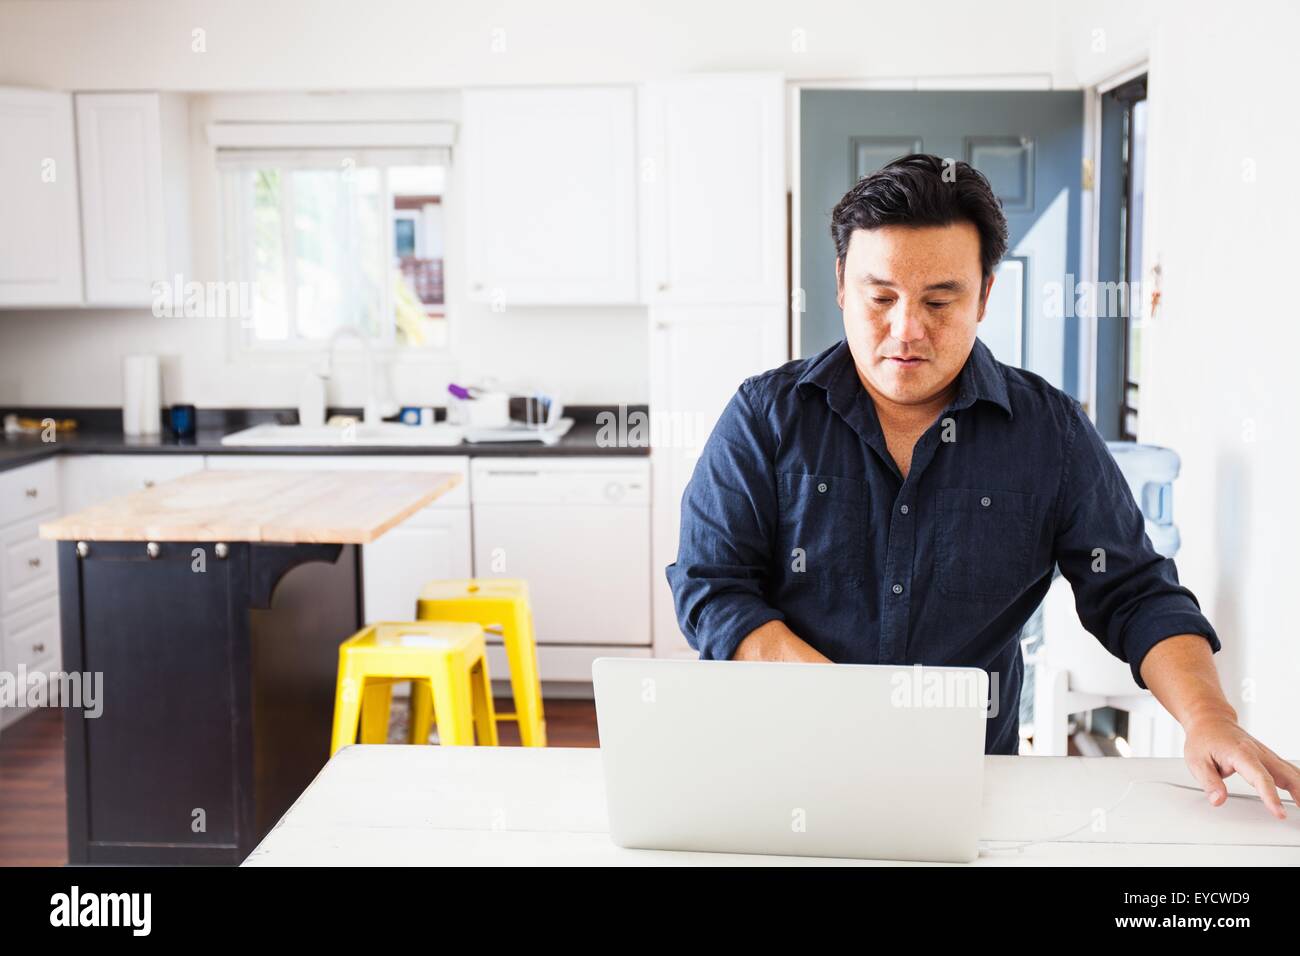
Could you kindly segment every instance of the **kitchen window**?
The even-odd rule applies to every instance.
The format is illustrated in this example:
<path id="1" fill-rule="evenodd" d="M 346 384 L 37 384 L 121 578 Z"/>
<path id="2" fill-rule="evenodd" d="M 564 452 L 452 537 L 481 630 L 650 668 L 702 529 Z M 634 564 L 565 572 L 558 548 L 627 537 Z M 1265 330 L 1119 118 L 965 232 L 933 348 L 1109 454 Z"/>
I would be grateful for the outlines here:
<path id="1" fill-rule="evenodd" d="M 340 328 L 353 327 L 379 347 L 440 348 L 448 343 L 444 287 L 444 203 L 450 154 L 447 149 L 330 149 L 219 149 L 227 275 L 241 284 L 241 344 L 248 349 L 320 347 Z"/>

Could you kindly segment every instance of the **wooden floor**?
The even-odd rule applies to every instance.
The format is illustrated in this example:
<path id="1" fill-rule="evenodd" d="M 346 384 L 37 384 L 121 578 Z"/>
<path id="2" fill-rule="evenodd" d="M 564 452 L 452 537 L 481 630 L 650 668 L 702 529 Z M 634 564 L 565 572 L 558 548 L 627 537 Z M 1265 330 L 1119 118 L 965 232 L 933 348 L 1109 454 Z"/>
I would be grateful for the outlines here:
<path id="1" fill-rule="evenodd" d="M 67 863 L 64 763 L 61 711 L 40 709 L 0 733 L 0 866 L 59 866 Z M 598 747 L 594 704 L 591 700 L 545 700 L 548 744 L 559 747 Z M 502 745 L 519 745 L 518 731 L 512 722 L 501 722 L 499 730 Z M 499 699 L 494 703 L 499 710 L 514 710 L 512 701 Z"/>
<path id="2" fill-rule="evenodd" d="M 67 860 L 62 712 L 53 708 L 36 711 L 0 733 L 0 865 L 13 866 L 64 865 Z"/>

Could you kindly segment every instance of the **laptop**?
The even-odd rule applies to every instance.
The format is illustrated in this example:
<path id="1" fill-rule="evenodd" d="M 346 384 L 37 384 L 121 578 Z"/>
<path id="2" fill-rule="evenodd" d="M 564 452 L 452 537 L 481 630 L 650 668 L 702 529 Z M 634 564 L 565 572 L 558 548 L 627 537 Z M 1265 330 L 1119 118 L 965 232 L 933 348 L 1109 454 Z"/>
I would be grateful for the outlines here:
<path id="1" fill-rule="evenodd" d="M 611 839 L 628 848 L 967 863 L 977 858 L 989 676 L 975 668 L 609 658 L 593 662 L 593 676 Z"/>

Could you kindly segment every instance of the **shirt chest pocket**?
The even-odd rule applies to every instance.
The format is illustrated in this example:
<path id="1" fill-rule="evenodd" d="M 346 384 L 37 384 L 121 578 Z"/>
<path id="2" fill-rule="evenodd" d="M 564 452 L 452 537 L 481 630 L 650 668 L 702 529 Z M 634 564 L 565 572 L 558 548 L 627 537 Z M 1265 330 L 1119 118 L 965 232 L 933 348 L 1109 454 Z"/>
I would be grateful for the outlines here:
<path id="1" fill-rule="evenodd" d="M 948 488 L 939 490 L 937 498 L 936 552 L 936 576 L 939 590 L 948 596 L 962 598 L 1006 599 L 1016 596 L 1023 587 L 1029 567 L 1031 538 L 1035 511 L 1035 497 L 1030 494 L 993 490 Z"/>
<path id="2" fill-rule="evenodd" d="M 779 515 L 777 560 L 782 579 L 792 585 L 832 591 L 842 589 L 861 590 L 864 586 L 867 552 L 868 485 L 860 480 L 828 475 L 777 473 Z"/>

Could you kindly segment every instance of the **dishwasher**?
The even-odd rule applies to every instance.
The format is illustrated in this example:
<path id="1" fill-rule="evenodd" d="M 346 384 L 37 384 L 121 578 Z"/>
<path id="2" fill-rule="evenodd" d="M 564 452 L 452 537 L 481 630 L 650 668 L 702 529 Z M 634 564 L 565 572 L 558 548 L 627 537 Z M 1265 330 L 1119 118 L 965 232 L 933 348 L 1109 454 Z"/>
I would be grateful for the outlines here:
<path id="1" fill-rule="evenodd" d="M 594 458 L 486 457 L 472 459 L 470 487 L 475 575 L 480 578 L 522 578 L 528 583 L 538 648 L 550 645 L 595 645 L 648 648 L 651 643 L 650 474 L 648 458 Z"/>

